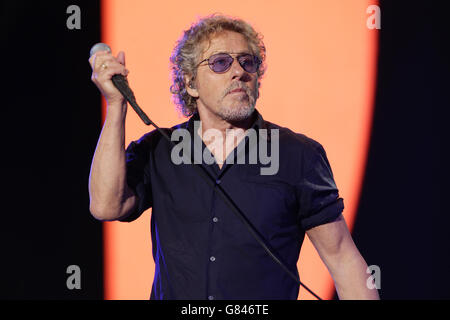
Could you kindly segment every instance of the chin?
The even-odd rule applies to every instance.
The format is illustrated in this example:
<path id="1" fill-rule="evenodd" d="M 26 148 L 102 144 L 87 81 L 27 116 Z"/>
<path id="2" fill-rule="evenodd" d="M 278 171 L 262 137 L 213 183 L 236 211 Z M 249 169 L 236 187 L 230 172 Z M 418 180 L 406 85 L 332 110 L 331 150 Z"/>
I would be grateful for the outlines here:
<path id="1" fill-rule="evenodd" d="M 243 104 L 245 105 L 233 106 L 226 106 L 222 107 L 219 111 L 219 114 L 221 118 L 227 121 L 240 121 L 248 119 L 252 114 L 255 108 L 254 104 L 250 105 L 251 104 Z"/>

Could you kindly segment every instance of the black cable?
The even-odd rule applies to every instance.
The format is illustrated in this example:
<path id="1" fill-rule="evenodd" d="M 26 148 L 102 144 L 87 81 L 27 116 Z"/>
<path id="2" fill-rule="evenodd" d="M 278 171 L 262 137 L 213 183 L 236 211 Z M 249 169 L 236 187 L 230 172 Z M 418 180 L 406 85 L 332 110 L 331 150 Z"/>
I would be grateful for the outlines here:
<path id="1" fill-rule="evenodd" d="M 322 300 L 321 298 L 300 281 L 299 277 L 292 273 L 288 268 L 271 250 L 257 231 L 247 219 L 245 215 L 232 200 L 221 186 L 215 184 L 215 179 L 207 172 L 203 166 L 195 164 L 192 157 L 192 153 L 190 156 L 191 163 L 198 171 L 208 184 L 213 187 L 216 185 L 220 195 L 224 201 L 233 212 L 247 228 L 250 233 L 261 246 L 278 265 L 298 284 L 303 287 L 318 300 Z M 174 148 L 175 144 L 166 133 L 153 122 L 148 117 L 142 109 L 138 106 L 133 92 L 129 87 L 128 82 L 124 76 L 117 74 L 112 77 L 112 81 L 116 87 L 126 99 L 141 119 L 146 125 L 153 125 L 165 138 Z M 99 50 L 99 45 L 103 49 L 111 49 L 106 45 L 101 43 L 94 46 L 91 50 L 91 56 L 97 51 Z"/>
<path id="2" fill-rule="evenodd" d="M 288 268 L 271 250 L 259 234 L 248 220 L 245 215 L 232 200 L 230 197 L 221 186 L 215 183 L 215 178 L 210 175 L 203 166 L 199 164 L 195 164 L 192 157 L 192 153 L 189 156 L 192 165 L 196 168 L 199 173 L 204 179 L 211 187 L 217 187 L 218 192 L 222 199 L 247 228 L 250 233 L 261 246 L 278 265 L 298 284 L 304 288 L 312 295 L 319 300 L 323 300 L 304 284 L 300 280 L 296 275 L 291 272 Z M 174 141 L 172 141 L 166 133 L 153 122 L 149 120 L 152 125 L 165 137 L 174 148 L 175 144 Z"/>

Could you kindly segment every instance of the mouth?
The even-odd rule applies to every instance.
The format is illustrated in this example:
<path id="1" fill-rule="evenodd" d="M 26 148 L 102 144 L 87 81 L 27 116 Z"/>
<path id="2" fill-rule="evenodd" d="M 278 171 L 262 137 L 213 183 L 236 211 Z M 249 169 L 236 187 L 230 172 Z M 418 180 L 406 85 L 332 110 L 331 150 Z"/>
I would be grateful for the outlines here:
<path id="1" fill-rule="evenodd" d="M 241 88 L 236 88 L 238 89 L 235 89 L 229 92 L 229 94 L 236 93 L 246 93 L 246 92 L 245 90 Z"/>

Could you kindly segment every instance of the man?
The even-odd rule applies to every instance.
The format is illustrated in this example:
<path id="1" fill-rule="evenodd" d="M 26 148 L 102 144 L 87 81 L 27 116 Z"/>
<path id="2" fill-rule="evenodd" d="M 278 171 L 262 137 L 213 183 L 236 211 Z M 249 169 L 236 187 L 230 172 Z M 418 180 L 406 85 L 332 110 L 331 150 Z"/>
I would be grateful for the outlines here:
<path id="1" fill-rule="evenodd" d="M 343 201 L 339 196 L 325 152 L 319 143 L 307 137 L 263 120 L 255 106 L 259 93 L 260 80 L 264 72 L 265 49 L 260 36 L 251 26 L 241 20 L 220 16 L 211 16 L 203 19 L 186 31 L 178 43 L 171 58 L 174 83 L 171 88 L 175 101 L 185 116 L 192 116 L 189 121 L 169 129 L 168 134 L 186 129 L 191 138 L 187 145 L 194 146 L 196 138 L 202 137 L 202 155 L 208 154 L 216 161 L 212 164 L 202 163 L 203 168 L 216 180 L 212 188 L 194 169 L 191 163 L 174 163 L 171 144 L 156 130 L 145 135 L 138 141 L 132 142 L 126 150 L 124 144 L 124 126 L 127 107 L 123 98 L 113 85 L 110 78 L 115 74 L 128 75 L 123 51 L 116 58 L 107 52 L 100 52 L 89 59 L 93 70 L 92 79 L 107 100 L 107 112 L 104 125 L 93 160 L 89 185 L 91 213 L 99 220 L 133 221 L 148 208 L 152 207 L 151 231 L 155 264 L 155 276 L 151 295 L 151 299 L 297 299 L 299 286 L 266 252 L 219 194 L 219 188 L 225 191 L 244 215 L 248 222 L 292 273 L 298 276 L 296 265 L 305 232 L 311 240 L 333 277 L 340 299 L 378 299 L 378 292 L 367 288 L 367 265 L 354 244 L 342 215 Z M 262 162 L 251 163 L 248 158 L 253 150 L 262 148 L 263 142 L 272 146 L 276 144 L 277 170 L 267 175 L 261 174 Z M 249 146 L 244 148 L 245 164 L 236 164 L 236 154 L 232 151 L 243 144 Z M 257 144 L 248 143 L 250 130 L 265 131 L 266 135 L 257 135 Z M 219 131 L 225 139 L 206 139 L 210 130 Z"/>

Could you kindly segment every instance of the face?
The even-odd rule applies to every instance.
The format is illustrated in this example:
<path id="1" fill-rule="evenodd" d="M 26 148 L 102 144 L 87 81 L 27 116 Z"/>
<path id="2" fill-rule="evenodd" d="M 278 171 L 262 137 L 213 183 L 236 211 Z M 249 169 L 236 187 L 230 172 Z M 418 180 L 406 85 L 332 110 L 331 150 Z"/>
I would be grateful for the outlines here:
<path id="1" fill-rule="evenodd" d="M 239 121 L 247 119 L 253 112 L 258 95 L 257 73 L 249 73 L 244 70 L 235 58 L 230 68 L 225 73 L 216 73 L 210 69 L 207 61 L 203 62 L 197 69 L 197 75 L 193 82 L 194 89 L 187 87 L 188 92 L 191 96 L 198 97 L 197 102 L 197 106 L 200 112 L 207 112 L 227 121 Z M 225 52 L 236 58 L 237 54 L 248 53 L 253 54 L 244 36 L 239 33 L 229 31 L 225 31 L 212 38 L 210 42 L 205 41 L 203 50 L 199 61 L 206 59 L 217 53 Z M 243 89 L 236 92 L 231 92 L 236 89 Z"/>

